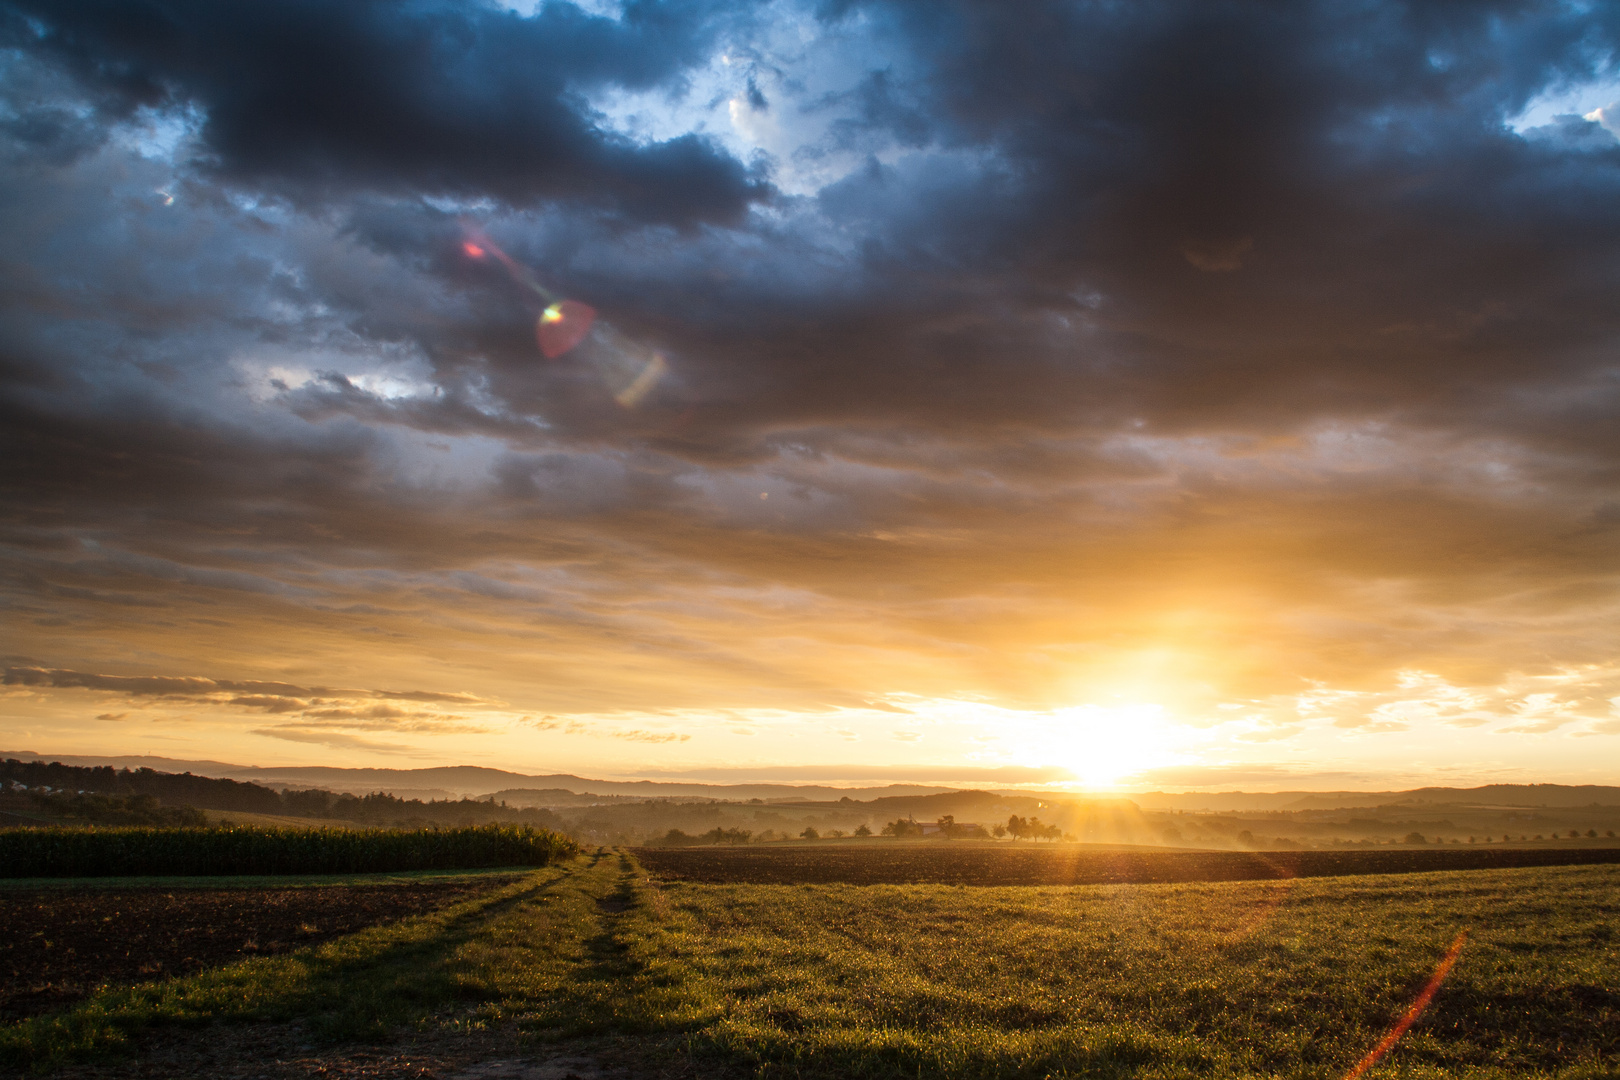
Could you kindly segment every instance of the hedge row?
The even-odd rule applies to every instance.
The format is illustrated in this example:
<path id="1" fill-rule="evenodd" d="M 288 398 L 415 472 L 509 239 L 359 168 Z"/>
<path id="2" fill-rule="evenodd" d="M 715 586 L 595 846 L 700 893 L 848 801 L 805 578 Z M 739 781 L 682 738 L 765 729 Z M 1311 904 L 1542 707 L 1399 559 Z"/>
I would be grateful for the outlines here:
<path id="1" fill-rule="evenodd" d="M 33 828 L 0 830 L 0 877 L 179 876 L 376 873 L 416 870 L 473 869 L 506 866 L 541 866 L 578 853 L 577 842 L 558 833 L 531 827 L 495 824 L 460 828 L 419 830 L 237 827 L 205 828 L 127 827 L 111 828 Z"/>

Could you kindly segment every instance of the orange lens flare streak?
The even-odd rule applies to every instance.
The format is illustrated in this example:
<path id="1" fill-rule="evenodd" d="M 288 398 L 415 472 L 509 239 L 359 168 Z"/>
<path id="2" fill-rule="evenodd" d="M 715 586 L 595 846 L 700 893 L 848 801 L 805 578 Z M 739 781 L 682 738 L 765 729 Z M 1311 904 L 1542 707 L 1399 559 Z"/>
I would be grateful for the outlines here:
<path id="1" fill-rule="evenodd" d="M 1421 1015 L 1456 962 L 1465 942 L 1467 934 L 1465 930 L 1458 934 L 1423 990 L 1401 1018 L 1375 1047 L 1347 1074 L 1344 1080 L 1358 1080 L 1390 1051 L 1404 1034 Z"/>

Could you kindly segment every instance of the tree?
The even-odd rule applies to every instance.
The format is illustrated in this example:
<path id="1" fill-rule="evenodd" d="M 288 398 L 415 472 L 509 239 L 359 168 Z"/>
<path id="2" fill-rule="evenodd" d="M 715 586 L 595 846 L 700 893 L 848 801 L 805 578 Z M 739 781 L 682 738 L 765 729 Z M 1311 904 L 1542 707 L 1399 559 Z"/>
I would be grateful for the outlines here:
<path id="1" fill-rule="evenodd" d="M 1408 834 L 1403 838 L 1403 842 L 1409 844 L 1423 844 L 1427 843 L 1425 836 L 1419 832 L 1414 831 Z"/>
<path id="2" fill-rule="evenodd" d="M 1005 837 L 1007 834 L 1007 826 L 997 823 L 992 829 L 993 836 L 998 839 Z"/>
<path id="3" fill-rule="evenodd" d="M 806 827 L 800 834 L 801 838 L 808 840 L 815 840 L 819 839 L 819 832 L 813 827 Z"/>
<path id="4" fill-rule="evenodd" d="M 1060 826 L 1044 824 L 1036 817 L 1024 818 L 1013 814 L 1009 819 L 1005 831 L 1011 834 L 1015 841 L 1026 837 L 1037 840 L 1045 839 L 1058 840 L 1064 835 Z"/>
<path id="5" fill-rule="evenodd" d="M 883 826 L 881 831 L 882 835 L 891 836 L 898 838 L 921 834 L 921 826 L 908 819 L 898 819 Z"/>
<path id="6" fill-rule="evenodd" d="M 949 839 L 954 837 L 957 830 L 954 817 L 953 815 L 943 815 L 937 820 L 937 824 L 942 835 Z"/>
<path id="7" fill-rule="evenodd" d="M 871 837 L 872 831 L 867 824 L 863 823 L 854 830 L 854 836 L 861 838 Z"/>

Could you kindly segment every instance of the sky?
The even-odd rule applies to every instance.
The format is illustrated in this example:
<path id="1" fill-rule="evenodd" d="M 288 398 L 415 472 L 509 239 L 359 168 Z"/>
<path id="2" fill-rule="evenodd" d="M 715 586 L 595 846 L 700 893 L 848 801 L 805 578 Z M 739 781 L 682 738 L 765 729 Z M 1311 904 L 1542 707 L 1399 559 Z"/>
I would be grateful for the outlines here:
<path id="1" fill-rule="evenodd" d="M 0 0 L 0 750 L 386 767 L 468 764 L 605 777 L 1071 784 L 1084 789 L 1369 789 L 1496 782 L 1620 783 L 1620 4 L 1583 2 L 1075 3 L 349 0 Z"/>

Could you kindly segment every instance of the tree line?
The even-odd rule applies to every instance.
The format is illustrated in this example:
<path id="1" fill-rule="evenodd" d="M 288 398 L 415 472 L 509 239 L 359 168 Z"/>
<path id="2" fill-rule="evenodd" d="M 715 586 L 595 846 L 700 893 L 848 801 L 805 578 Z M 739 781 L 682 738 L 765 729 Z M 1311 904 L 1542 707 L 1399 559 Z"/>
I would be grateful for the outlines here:
<path id="1" fill-rule="evenodd" d="M 953 815 L 945 815 L 936 820 L 936 835 L 949 839 L 989 839 L 992 834 L 998 839 L 1010 835 L 1013 839 L 1056 840 L 1066 838 L 1060 826 L 1042 823 L 1038 817 L 1011 816 L 1005 825 L 997 824 L 988 833 L 982 825 L 956 822 Z M 690 834 L 675 827 L 653 842 L 654 846 L 677 847 L 704 845 L 739 845 L 755 841 L 787 840 L 788 836 L 778 836 L 773 830 L 757 835 L 746 829 L 716 827 L 704 833 Z M 907 818 L 886 823 L 880 830 L 882 836 L 895 838 L 920 837 L 929 834 L 923 823 Z M 809 825 L 798 835 L 803 840 L 838 839 L 846 835 L 842 830 L 832 829 L 824 833 Z M 869 838 L 873 831 L 863 823 L 851 834 L 857 838 Z"/>
<path id="2" fill-rule="evenodd" d="M 322 819 L 374 825 L 427 825 L 466 826 L 502 822 L 560 829 L 565 823 L 550 811 L 542 808 L 514 808 L 486 799 L 433 800 L 403 799 L 380 791 L 362 796 L 319 789 L 279 791 L 257 783 L 156 771 L 150 768 L 118 769 L 109 766 L 89 767 L 8 759 L 0 763 L 0 785 L 51 816 L 90 823 L 173 825 L 202 824 L 201 810 Z"/>

